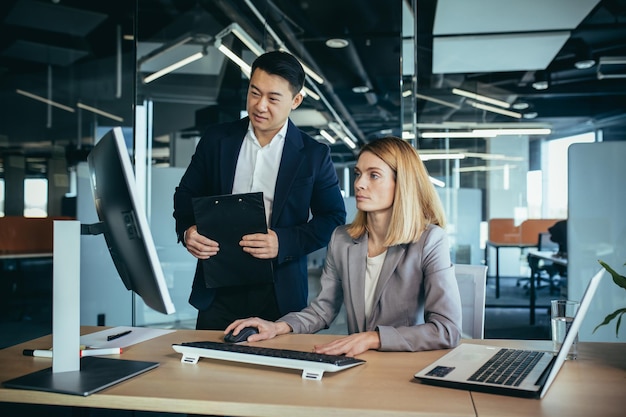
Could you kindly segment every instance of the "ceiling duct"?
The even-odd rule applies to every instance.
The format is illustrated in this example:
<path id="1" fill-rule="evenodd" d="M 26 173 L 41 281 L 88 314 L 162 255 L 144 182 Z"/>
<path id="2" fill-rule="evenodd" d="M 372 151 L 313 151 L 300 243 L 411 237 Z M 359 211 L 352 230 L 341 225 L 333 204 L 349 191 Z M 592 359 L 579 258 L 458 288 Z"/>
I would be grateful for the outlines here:
<path id="1" fill-rule="evenodd" d="M 333 107 L 336 107 L 360 141 L 364 141 L 364 135 L 345 106 L 335 92 L 332 86 L 328 81 L 325 85 L 327 92 L 333 103 Z M 314 68 L 318 73 L 322 73 L 316 67 L 315 62 L 306 49 L 299 40 L 291 28 L 282 20 L 275 22 L 294 47 L 307 62 L 313 63 Z M 267 3 L 277 11 L 281 10 L 269 0 Z M 246 3 L 251 5 L 249 0 L 246 0 Z"/>
<path id="2" fill-rule="evenodd" d="M 626 78 L 626 57 L 600 57 L 597 69 L 597 76 L 600 80 L 604 79 L 617 78 Z"/>

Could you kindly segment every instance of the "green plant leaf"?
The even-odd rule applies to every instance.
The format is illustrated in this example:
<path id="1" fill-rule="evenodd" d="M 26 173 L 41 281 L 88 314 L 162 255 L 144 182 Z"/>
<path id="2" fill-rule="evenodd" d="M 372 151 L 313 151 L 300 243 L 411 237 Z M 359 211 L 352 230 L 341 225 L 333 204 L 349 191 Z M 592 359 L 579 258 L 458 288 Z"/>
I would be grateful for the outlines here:
<path id="1" fill-rule="evenodd" d="M 621 308 L 608 315 L 604 318 L 603 322 L 598 325 L 594 328 L 593 333 L 599 328 L 610 323 L 614 318 L 619 317 L 618 318 L 616 326 L 616 337 L 618 337 L 619 327 L 621 323 L 621 319 L 623 314 L 626 314 L 626 308 Z"/>
<path id="2" fill-rule="evenodd" d="M 624 313 L 622 313 L 618 318 L 616 325 L 616 338 L 618 338 L 619 326 L 620 328 L 622 318 Z"/>
<path id="3" fill-rule="evenodd" d="M 617 285 L 622 288 L 626 289 L 626 277 L 621 275 L 614 270 L 607 264 L 600 260 L 598 261 L 612 276 L 612 278 L 616 285 Z"/>

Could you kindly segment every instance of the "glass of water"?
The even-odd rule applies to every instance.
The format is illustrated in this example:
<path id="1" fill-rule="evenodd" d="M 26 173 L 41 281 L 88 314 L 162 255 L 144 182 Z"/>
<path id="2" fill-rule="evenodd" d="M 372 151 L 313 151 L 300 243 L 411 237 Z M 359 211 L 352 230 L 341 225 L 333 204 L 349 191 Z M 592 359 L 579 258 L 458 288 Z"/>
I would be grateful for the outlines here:
<path id="1" fill-rule="evenodd" d="M 580 304 L 578 301 L 568 300 L 551 300 L 551 329 L 553 348 L 555 355 L 559 351 L 564 340 L 570 328 Z M 566 359 L 576 359 L 577 355 L 578 334 L 576 336 L 568 354 Z"/>

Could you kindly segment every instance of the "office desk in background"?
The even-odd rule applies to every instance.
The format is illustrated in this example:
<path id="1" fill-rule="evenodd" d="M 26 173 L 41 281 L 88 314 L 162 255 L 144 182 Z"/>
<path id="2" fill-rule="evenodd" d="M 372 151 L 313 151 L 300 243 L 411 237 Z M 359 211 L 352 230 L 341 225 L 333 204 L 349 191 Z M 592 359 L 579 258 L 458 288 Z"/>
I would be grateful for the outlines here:
<path id="1" fill-rule="evenodd" d="M 158 368 L 87 397 L 0 388 L 0 402 L 55 405 L 77 407 L 238 416 L 319 416 L 330 415 L 353 416 L 481 416 L 485 415 L 544 416 L 565 415 L 572 416 L 621 416 L 623 412 L 623 382 L 626 377 L 625 344 L 579 343 L 579 359 L 565 364 L 544 400 L 515 398 L 430 386 L 414 381 L 414 373 L 444 354 L 445 350 L 413 353 L 401 352 L 368 352 L 360 356 L 366 364 L 337 373 L 326 373 L 321 381 L 303 380 L 300 371 L 202 359 L 195 365 L 181 363 L 179 354 L 172 350 L 171 344 L 189 341 L 220 340 L 222 332 L 181 330 L 129 347 L 120 358 L 161 362 Z M 6 380 L 51 366 L 50 359 L 21 356 L 23 348 L 45 348 L 50 346 L 51 337 L 47 336 L 0 351 L 0 381 Z M 341 336 L 327 335 L 296 335 L 291 334 L 258 344 L 265 346 L 309 351 L 313 345 L 327 342 Z M 550 341 L 513 341 L 514 346 L 550 348 Z M 481 340 L 476 343 L 505 344 L 505 340 Z M 96 327 L 83 328 L 85 334 L 101 329 Z"/>
<path id="2" fill-rule="evenodd" d="M 493 247 L 495 250 L 495 297 L 499 299 L 500 293 L 500 282 L 499 265 L 499 261 L 500 249 L 507 248 L 518 248 L 523 251 L 523 250 L 531 248 L 536 248 L 538 244 L 524 243 L 500 243 L 491 241 L 487 241 L 485 249 L 485 262 L 488 266 L 488 255 L 489 247 Z"/>
<path id="3" fill-rule="evenodd" d="M 528 248 L 536 248 L 539 243 L 538 238 L 540 233 L 544 233 L 560 219 L 527 219 L 518 224 L 517 220 L 513 218 L 491 218 L 488 222 L 488 237 L 485 248 L 485 261 L 488 266 L 489 247 L 495 248 L 495 256 L 496 299 L 500 297 L 499 266 L 499 255 L 500 249 L 507 248 L 518 248 L 522 251 Z"/>
<path id="4" fill-rule="evenodd" d="M 528 251 L 529 265 L 531 269 L 529 280 L 530 318 L 530 324 L 534 326 L 535 322 L 536 292 L 540 271 L 537 267 L 539 263 L 538 261 L 541 260 L 552 262 L 554 264 L 567 267 L 567 258 L 556 256 L 555 252 L 549 251 L 543 251 L 532 250 Z"/>

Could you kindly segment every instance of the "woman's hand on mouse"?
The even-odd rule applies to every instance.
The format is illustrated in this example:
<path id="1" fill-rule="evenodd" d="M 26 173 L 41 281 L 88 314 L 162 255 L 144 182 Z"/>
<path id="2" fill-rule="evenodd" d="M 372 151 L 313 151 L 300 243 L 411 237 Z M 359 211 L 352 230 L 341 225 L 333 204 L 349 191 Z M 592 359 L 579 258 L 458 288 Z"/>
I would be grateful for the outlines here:
<path id="1" fill-rule="evenodd" d="M 286 322 L 275 322 L 269 321 L 255 317 L 236 320 L 232 323 L 224 330 L 224 334 L 227 334 L 233 330 L 233 334 L 238 334 L 244 327 L 256 327 L 259 333 L 251 335 L 248 339 L 249 342 L 252 342 L 270 339 L 278 335 L 289 333 L 293 330 L 291 328 Z"/>

